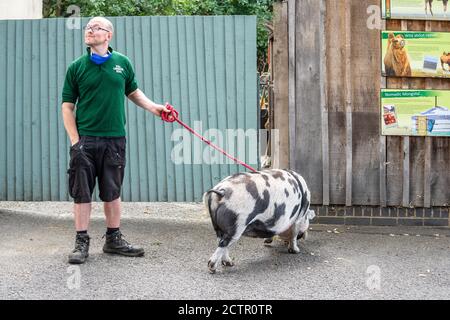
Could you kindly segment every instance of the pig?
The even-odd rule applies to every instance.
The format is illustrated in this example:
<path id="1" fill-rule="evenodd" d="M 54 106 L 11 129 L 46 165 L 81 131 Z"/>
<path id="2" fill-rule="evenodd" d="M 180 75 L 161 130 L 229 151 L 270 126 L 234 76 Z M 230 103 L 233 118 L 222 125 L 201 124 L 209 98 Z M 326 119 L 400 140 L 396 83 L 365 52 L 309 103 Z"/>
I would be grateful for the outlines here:
<path id="1" fill-rule="evenodd" d="M 248 237 L 265 238 L 265 244 L 270 243 L 273 237 L 277 235 L 283 240 L 288 241 L 288 253 L 300 253 L 297 240 L 306 236 L 310 221 L 315 217 L 314 211 L 310 209 L 310 192 L 303 177 L 299 174 L 291 170 L 270 169 L 251 173 L 240 173 L 227 177 L 203 195 L 203 202 L 211 218 L 212 224 L 218 239 L 218 247 L 208 261 L 208 268 L 211 273 L 215 273 L 217 268 L 221 264 L 225 266 L 234 266 L 233 262 L 229 255 L 229 247 L 243 235 Z"/>

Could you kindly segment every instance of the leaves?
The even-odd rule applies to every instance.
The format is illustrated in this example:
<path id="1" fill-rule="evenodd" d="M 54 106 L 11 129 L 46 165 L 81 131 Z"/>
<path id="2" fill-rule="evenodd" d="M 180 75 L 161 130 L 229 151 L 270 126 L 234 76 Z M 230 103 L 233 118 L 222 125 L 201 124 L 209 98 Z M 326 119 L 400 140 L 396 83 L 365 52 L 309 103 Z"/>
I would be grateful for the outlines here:
<path id="1" fill-rule="evenodd" d="M 272 20 L 272 5 L 277 0 L 43 0 L 43 14 L 44 18 L 63 16 L 71 16 L 66 12 L 69 5 L 75 5 L 79 7 L 81 16 L 144 16 L 165 15 L 165 16 L 178 15 L 257 15 L 257 38 L 258 60 L 258 72 L 264 72 L 267 67 L 267 52 L 269 32 L 264 24 Z"/>

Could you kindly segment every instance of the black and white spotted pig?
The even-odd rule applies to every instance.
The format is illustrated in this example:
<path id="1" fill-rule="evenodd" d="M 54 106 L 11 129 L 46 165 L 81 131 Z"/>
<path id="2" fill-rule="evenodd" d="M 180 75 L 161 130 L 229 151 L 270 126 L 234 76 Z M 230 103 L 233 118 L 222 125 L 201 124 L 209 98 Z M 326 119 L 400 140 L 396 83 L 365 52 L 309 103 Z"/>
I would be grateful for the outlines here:
<path id="1" fill-rule="evenodd" d="M 203 199 L 219 241 L 218 248 L 211 257 L 208 263 L 209 270 L 214 273 L 219 265 L 234 266 L 229 256 L 229 247 L 243 235 L 251 237 L 267 238 L 265 242 L 270 242 L 271 237 L 279 235 L 281 239 L 289 241 L 288 250 L 291 254 L 300 252 L 296 240 L 305 236 L 309 225 L 309 220 L 313 219 L 315 215 L 314 211 L 310 210 L 310 194 L 305 181 L 298 173 L 290 170 L 271 169 L 252 173 L 241 173 L 225 178 L 212 189 L 206 192 Z"/>

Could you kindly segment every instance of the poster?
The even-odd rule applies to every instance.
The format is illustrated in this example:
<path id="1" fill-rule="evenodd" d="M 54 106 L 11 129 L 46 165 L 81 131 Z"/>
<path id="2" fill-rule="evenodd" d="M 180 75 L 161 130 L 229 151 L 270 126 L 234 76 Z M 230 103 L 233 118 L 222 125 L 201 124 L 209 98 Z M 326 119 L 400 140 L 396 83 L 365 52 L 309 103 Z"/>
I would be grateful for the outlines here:
<path id="1" fill-rule="evenodd" d="M 446 32 L 425 32 L 403 31 L 381 31 L 381 43 L 382 53 L 381 57 L 382 71 L 382 76 L 405 77 L 427 77 L 450 78 L 450 33 Z"/>
<path id="2" fill-rule="evenodd" d="M 390 89 L 381 89 L 381 121 L 382 135 L 424 136 L 450 136 L 450 90 L 412 90 Z"/>
<path id="3" fill-rule="evenodd" d="M 381 0 L 382 4 L 382 19 L 401 19 L 424 20 L 450 20 L 450 11 L 448 0 Z"/>

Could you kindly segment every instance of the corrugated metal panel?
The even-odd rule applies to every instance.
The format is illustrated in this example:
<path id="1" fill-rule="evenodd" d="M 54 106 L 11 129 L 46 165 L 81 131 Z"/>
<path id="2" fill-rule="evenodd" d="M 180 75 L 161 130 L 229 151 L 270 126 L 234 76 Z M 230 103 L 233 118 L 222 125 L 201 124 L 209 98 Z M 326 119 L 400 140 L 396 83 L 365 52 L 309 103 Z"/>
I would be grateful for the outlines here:
<path id="1" fill-rule="evenodd" d="M 111 17 L 116 30 L 112 45 L 114 49 L 127 55 L 133 62 L 140 88 L 155 102 L 169 101 L 179 110 L 183 120 L 191 125 L 196 121 L 201 121 L 203 133 L 209 128 L 228 129 L 257 129 L 256 18 L 252 16 L 218 16 L 214 17 Z M 68 29 L 65 19 L 0 21 L 0 65 L 1 69 L 0 96 L 0 142 L 3 150 L 0 154 L 0 200 L 53 201 L 70 199 L 67 192 L 68 142 L 61 115 L 61 91 L 67 65 L 86 51 L 81 29 Z M 172 130 L 182 128 L 177 124 L 167 124 L 142 109 L 127 102 L 127 164 L 122 197 L 124 201 L 200 201 L 203 192 L 226 176 L 243 169 L 234 164 L 187 164 L 175 165 L 171 160 L 171 150 L 178 141 L 171 141 Z M 246 161 L 250 161 L 250 152 L 254 152 L 258 146 L 246 144 Z M 82 18 L 81 26 L 87 23 L 88 18 Z"/>

